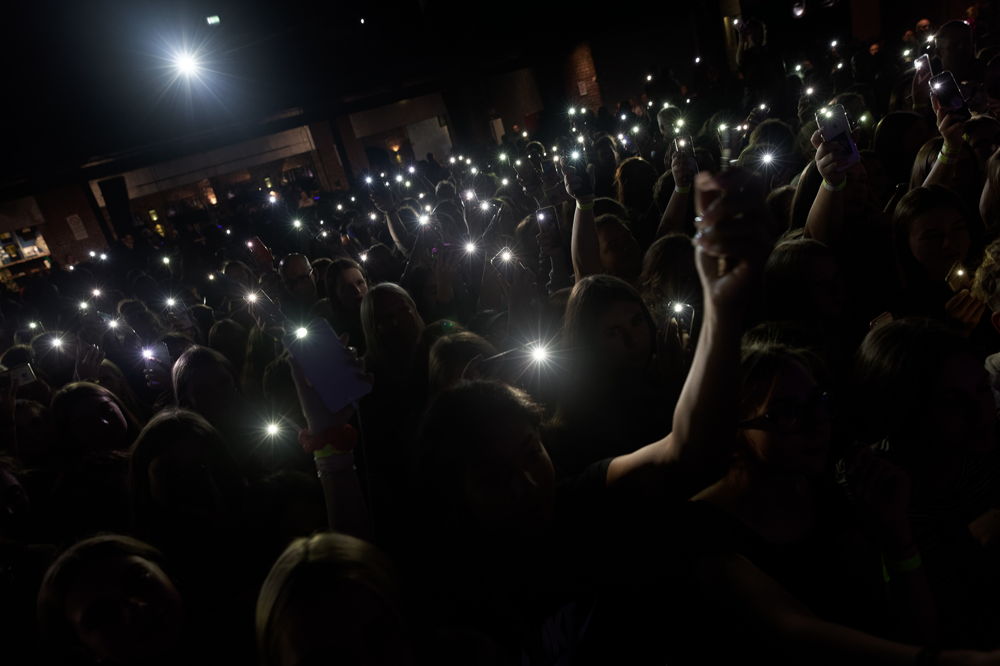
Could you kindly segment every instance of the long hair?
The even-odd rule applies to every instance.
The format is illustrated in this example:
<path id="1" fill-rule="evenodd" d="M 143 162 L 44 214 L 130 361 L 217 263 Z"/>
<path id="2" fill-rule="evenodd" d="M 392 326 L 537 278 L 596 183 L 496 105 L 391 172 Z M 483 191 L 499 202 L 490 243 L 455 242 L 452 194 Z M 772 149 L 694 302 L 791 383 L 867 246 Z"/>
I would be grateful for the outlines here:
<path id="1" fill-rule="evenodd" d="M 210 423 L 197 413 L 181 409 L 169 409 L 159 413 L 150 420 L 130 449 L 129 474 L 129 493 L 132 521 L 135 528 L 145 534 L 155 530 L 155 524 L 161 512 L 154 506 L 149 478 L 149 468 L 156 459 L 171 449 L 178 442 L 198 442 L 207 448 L 212 467 L 213 476 L 227 500 L 234 500 L 242 482 L 221 435 Z"/>
<path id="2" fill-rule="evenodd" d="M 232 377 L 234 386 L 239 387 L 239 382 L 232 365 L 226 357 L 218 351 L 209 347 L 193 346 L 185 350 L 173 365 L 172 372 L 172 381 L 177 407 L 192 408 L 188 395 L 189 385 L 195 373 L 201 368 L 211 365 L 218 365 L 224 368 Z"/>
<path id="3" fill-rule="evenodd" d="M 397 618 L 401 616 L 399 597 L 395 576 L 389 561 L 378 548 L 353 536 L 332 532 L 322 532 L 309 537 L 298 538 L 288 546 L 273 565 L 261 587 L 256 606 L 256 640 L 262 666 L 272 666 L 278 663 L 277 648 L 281 637 L 278 627 L 283 625 L 282 620 L 289 612 L 293 618 L 296 612 L 313 612 L 323 598 L 334 597 L 343 583 L 359 585 L 382 601 Z"/>
<path id="4" fill-rule="evenodd" d="M 73 431 L 71 419 L 74 412 L 80 403 L 88 399 L 97 398 L 109 398 L 118 408 L 125 418 L 127 429 L 126 437 L 129 443 L 133 442 L 139 434 L 140 427 L 138 420 L 115 393 L 97 384 L 89 382 L 74 382 L 63 387 L 53 395 L 50 412 L 57 435 L 56 440 L 59 452 L 67 456 L 77 455 L 84 452 L 79 445 L 84 443 L 78 441 Z"/>
<path id="5" fill-rule="evenodd" d="M 388 352 L 378 332 L 374 300 L 381 293 L 392 293 L 404 299 L 412 309 L 418 321 L 421 328 L 423 328 L 423 322 L 414 300 L 406 290 L 398 284 L 386 282 L 371 287 L 362 301 L 361 310 L 361 322 L 366 344 L 366 360 L 377 368 L 390 361 Z"/>

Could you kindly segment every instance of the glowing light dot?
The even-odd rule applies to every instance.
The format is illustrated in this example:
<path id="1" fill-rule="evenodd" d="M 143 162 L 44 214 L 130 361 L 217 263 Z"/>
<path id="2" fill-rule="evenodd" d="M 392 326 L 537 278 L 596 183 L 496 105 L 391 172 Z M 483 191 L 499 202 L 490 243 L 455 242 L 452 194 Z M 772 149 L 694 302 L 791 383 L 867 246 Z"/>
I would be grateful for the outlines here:
<path id="1" fill-rule="evenodd" d="M 33 330 L 37 329 L 38 325 L 36 322 L 31 322 L 28 324 L 29 328 L 29 329 Z"/>
<path id="2" fill-rule="evenodd" d="M 568 111 L 568 114 L 571 115 L 571 116 L 576 114 L 576 108 L 574 107 L 570 107 Z"/>
<path id="3" fill-rule="evenodd" d="M 251 303 L 255 303 L 258 299 L 258 295 L 255 293 L 251 292 L 246 295 L 246 300 Z"/>
<path id="4" fill-rule="evenodd" d="M 632 132 L 634 134 L 638 134 L 640 131 L 640 126 L 636 125 L 634 127 L 633 125 Z"/>
<path id="5" fill-rule="evenodd" d="M 830 47 L 832 48 L 836 48 L 838 45 L 838 41 L 836 40 L 832 40 L 830 43 Z"/>
<path id="6" fill-rule="evenodd" d="M 295 335 L 297 339 L 301 339 L 305 338 L 308 334 L 308 330 L 304 327 L 298 327 L 295 331 Z"/>
<path id="7" fill-rule="evenodd" d="M 508 157 L 506 153 L 500 153 L 499 157 L 500 161 L 507 161 Z"/>
<path id="8" fill-rule="evenodd" d="M 373 212 L 369 216 L 372 221 L 377 221 L 378 219 L 378 214 Z"/>
<path id="9" fill-rule="evenodd" d="M 620 120 L 622 121 L 626 121 L 627 119 L 627 115 L 624 113 L 620 115 Z"/>
<path id="10" fill-rule="evenodd" d="M 513 257 L 512 253 L 508 250 L 504 250 L 501 254 L 501 260 L 505 262 L 510 262 Z"/>
<path id="11" fill-rule="evenodd" d="M 52 347 L 57 349 L 62 347 L 63 343 L 62 339 L 58 338 L 54 338 L 51 342 Z"/>
<path id="12" fill-rule="evenodd" d="M 278 425 L 274 423 L 271 423 L 266 426 L 266 431 L 267 435 L 271 436 L 275 436 L 279 433 L 280 429 Z"/>
<path id="13" fill-rule="evenodd" d="M 584 136 L 580 135 L 582 136 L 577 137 L 577 142 L 580 143 L 584 143 L 585 139 Z"/>
<path id="14" fill-rule="evenodd" d="M 89 254 L 89 256 L 93 258 L 97 256 L 97 253 L 94 251 L 90 251 Z"/>
<path id="15" fill-rule="evenodd" d="M 101 253 L 99 257 L 101 261 L 107 261 L 108 257 L 108 255 L 104 253 Z"/>
<path id="16" fill-rule="evenodd" d="M 697 64 L 700 64 L 701 60 L 701 58 L 700 57 L 696 57 L 694 61 L 696 65 Z"/>
<path id="17" fill-rule="evenodd" d="M 653 80 L 653 76 L 651 74 L 647 74 L 646 79 L 647 83 L 648 82 Z"/>
<path id="18" fill-rule="evenodd" d="M 359 256 L 360 261 L 363 263 L 367 261 L 368 257 L 367 253 L 361 253 Z"/>
<path id="19" fill-rule="evenodd" d="M 343 209 L 343 205 L 338 203 L 336 207 L 336 208 L 338 211 L 342 211 Z"/>
<path id="20" fill-rule="evenodd" d="M 501 181 L 502 186 L 505 186 L 509 185 L 509 181 L 510 182 L 508 178 L 503 178 Z"/>
<path id="21" fill-rule="evenodd" d="M 110 328 L 114 329 L 118 327 L 119 323 L 117 320 L 110 320 L 108 323 L 109 328 Z"/>
<path id="22" fill-rule="evenodd" d="M 170 258 L 165 256 L 163 257 L 162 258 L 162 263 L 166 265 L 169 265 L 170 263 Z"/>
<path id="23" fill-rule="evenodd" d="M 425 212 L 431 212 L 432 208 L 431 205 L 427 204 L 424 207 Z"/>
<path id="24" fill-rule="evenodd" d="M 411 174 L 415 174 L 416 170 L 416 168 L 412 165 L 408 167 L 408 172 Z"/>
<path id="25" fill-rule="evenodd" d="M 674 304 L 672 308 L 674 313 L 678 313 L 678 314 L 683 312 L 684 308 L 683 304 L 677 303 L 675 304 Z"/>
<path id="26" fill-rule="evenodd" d="M 418 219 L 420 225 L 423 226 L 427 225 L 429 223 L 430 219 L 428 215 L 421 215 Z"/>
<path id="27" fill-rule="evenodd" d="M 527 131 L 523 131 L 522 133 L 522 137 L 524 138 L 528 138 L 528 133 Z"/>
<path id="28" fill-rule="evenodd" d="M 473 242 L 468 242 L 465 246 L 465 251 L 470 254 L 474 253 L 476 250 L 476 246 Z"/>
<path id="29" fill-rule="evenodd" d="M 296 219 L 295 221 L 294 219 L 292 224 L 294 228 L 298 229 L 299 227 L 300 229 L 302 225 L 301 221 Z"/>
<path id="30" fill-rule="evenodd" d="M 764 164 L 770 164 L 772 163 L 774 159 L 773 155 L 769 153 L 766 153 L 762 155 L 761 160 Z"/>
<path id="31" fill-rule="evenodd" d="M 466 200 L 470 201 L 474 199 L 475 197 L 475 192 L 472 190 L 468 190 L 465 192 L 465 196 Z"/>
<path id="32" fill-rule="evenodd" d="M 801 64 L 797 64 L 794 69 L 795 69 L 796 72 L 801 72 L 802 70 L 802 66 Z"/>
<path id="33" fill-rule="evenodd" d="M 208 280 L 213 281 L 216 279 L 214 274 L 211 273 L 207 275 L 208 279 Z"/>
<path id="34" fill-rule="evenodd" d="M 369 176 L 368 175 L 365 179 L 366 184 L 370 184 L 369 185 L 373 183 L 373 178 Z"/>
<path id="35" fill-rule="evenodd" d="M 582 154 L 578 151 L 573 150 L 570 155 L 571 159 L 576 160 L 580 158 Z"/>
<path id="36" fill-rule="evenodd" d="M 543 362 L 547 360 L 549 356 L 548 350 L 544 347 L 540 346 L 535 346 L 531 351 L 531 356 L 533 361 L 537 363 Z"/>
<path id="37" fill-rule="evenodd" d="M 89 307 L 87 302 L 83 301 L 82 300 L 79 304 L 79 308 L 82 310 L 86 310 Z"/>
<path id="38" fill-rule="evenodd" d="M 804 93 L 808 96 L 814 94 L 815 90 L 811 87 L 807 87 Z"/>
<path id="39" fill-rule="evenodd" d="M 101 297 L 102 293 L 100 289 L 93 289 L 92 292 L 92 296 L 97 297 Z"/>

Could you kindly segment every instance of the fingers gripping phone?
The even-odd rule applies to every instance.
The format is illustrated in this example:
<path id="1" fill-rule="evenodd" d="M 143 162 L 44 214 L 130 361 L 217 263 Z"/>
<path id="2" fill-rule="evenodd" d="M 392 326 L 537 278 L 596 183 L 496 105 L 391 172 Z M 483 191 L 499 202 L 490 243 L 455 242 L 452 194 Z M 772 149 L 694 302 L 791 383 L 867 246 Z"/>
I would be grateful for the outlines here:
<path id="1" fill-rule="evenodd" d="M 536 211 L 536 219 L 539 229 L 553 239 L 556 245 L 561 244 L 560 231 L 559 232 L 557 213 L 554 206 L 547 206 Z"/>
<path id="2" fill-rule="evenodd" d="M 694 146 L 692 138 L 689 136 L 679 136 L 674 139 L 674 147 L 676 152 L 686 154 L 692 156 L 694 155 Z"/>
<path id="3" fill-rule="evenodd" d="M 972 277 L 968 269 L 960 262 L 956 262 L 951 268 L 946 276 L 945 280 L 951 290 L 956 293 L 964 289 L 970 289 L 972 284 Z"/>
<path id="4" fill-rule="evenodd" d="M 519 266 L 522 269 L 527 270 L 524 266 L 517 258 L 513 251 L 508 247 L 503 247 L 490 261 L 492 266 L 508 283 L 512 282 L 515 271 Z"/>
<path id="5" fill-rule="evenodd" d="M 690 304 L 678 301 L 672 301 L 668 303 L 667 312 L 668 317 L 676 321 L 679 330 L 690 337 L 693 333 L 694 315 L 694 307 Z"/>
<path id="6" fill-rule="evenodd" d="M 325 319 L 315 318 L 307 325 L 292 329 L 285 335 L 283 341 L 286 348 L 301 368 L 306 379 L 317 392 L 327 409 L 334 414 L 372 392 L 373 386 L 355 355 L 342 344 L 335 331 Z"/>
<path id="7" fill-rule="evenodd" d="M 930 92 L 938 101 L 948 115 L 954 115 L 966 120 L 971 119 L 971 114 L 957 82 L 950 71 L 944 71 L 930 79 Z"/>
<path id="8" fill-rule="evenodd" d="M 837 104 L 822 109 L 815 114 L 816 121 L 824 142 L 839 144 L 850 155 L 855 156 L 859 155 L 857 147 L 851 135 L 851 125 L 843 105 Z"/>

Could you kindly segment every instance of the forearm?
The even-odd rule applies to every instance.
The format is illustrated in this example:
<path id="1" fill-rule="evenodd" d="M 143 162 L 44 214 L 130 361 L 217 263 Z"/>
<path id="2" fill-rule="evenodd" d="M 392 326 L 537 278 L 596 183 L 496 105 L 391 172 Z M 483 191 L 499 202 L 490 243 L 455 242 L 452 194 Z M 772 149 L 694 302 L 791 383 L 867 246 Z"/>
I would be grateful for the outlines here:
<path id="1" fill-rule="evenodd" d="M 336 452 L 325 454 L 318 452 L 315 461 L 318 476 L 321 481 L 330 529 L 366 539 L 372 538 L 369 514 L 354 463 L 353 451 L 342 453 Z"/>
<path id="2" fill-rule="evenodd" d="M 889 580 L 890 600 L 897 626 L 898 636 L 902 640 L 929 645 L 938 645 L 938 620 L 936 607 L 920 554 L 916 547 L 912 545 L 908 547 L 890 549 L 884 554 Z"/>
<path id="3" fill-rule="evenodd" d="M 409 257 L 411 250 L 409 237 L 405 230 L 401 221 L 395 211 L 384 213 L 391 238 L 398 249 L 405 257 Z"/>
<path id="4" fill-rule="evenodd" d="M 691 195 L 690 192 L 682 192 L 675 188 L 670 198 L 662 216 L 656 234 L 656 240 L 670 233 L 683 233 L 689 215 Z"/>
<path id="5" fill-rule="evenodd" d="M 961 158 L 958 154 L 950 154 L 946 155 L 942 152 L 938 156 L 923 183 L 924 187 L 936 184 L 952 187 L 957 185 L 958 163 Z M 957 149 L 955 152 L 960 153 Z"/>
<path id="6" fill-rule="evenodd" d="M 593 209 L 593 201 L 576 206 L 571 239 L 571 252 L 574 272 L 577 282 L 589 275 L 602 272 L 598 239 Z"/>
<path id="7" fill-rule="evenodd" d="M 814 200 L 809 212 L 804 230 L 804 237 L 818 240 L 831 247 L 836 247 L 841 239 L 843 233 L 844 219 L 844 191 L 832 191 L 825 186 L 821 186 Z"/>

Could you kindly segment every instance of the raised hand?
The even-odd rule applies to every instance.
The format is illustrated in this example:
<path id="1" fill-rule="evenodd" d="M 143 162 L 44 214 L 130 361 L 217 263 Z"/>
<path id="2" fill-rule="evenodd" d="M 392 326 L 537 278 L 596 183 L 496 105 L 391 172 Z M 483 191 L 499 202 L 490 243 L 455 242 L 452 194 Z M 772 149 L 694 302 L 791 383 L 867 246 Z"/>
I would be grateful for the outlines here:
<path id="1" fill-rule="evenodd" d="M 696 221 L 697 232 L 694 241 L 696 252 L 696 264 L 708 304 L 719 309 L 744 311 L 770 249 L 766 231 L 769 225 L 770 216 L 760 187 L 747 172 L 733 169 L 714 176 L 702 172 L 695 179 L 697 216 Z"/>

